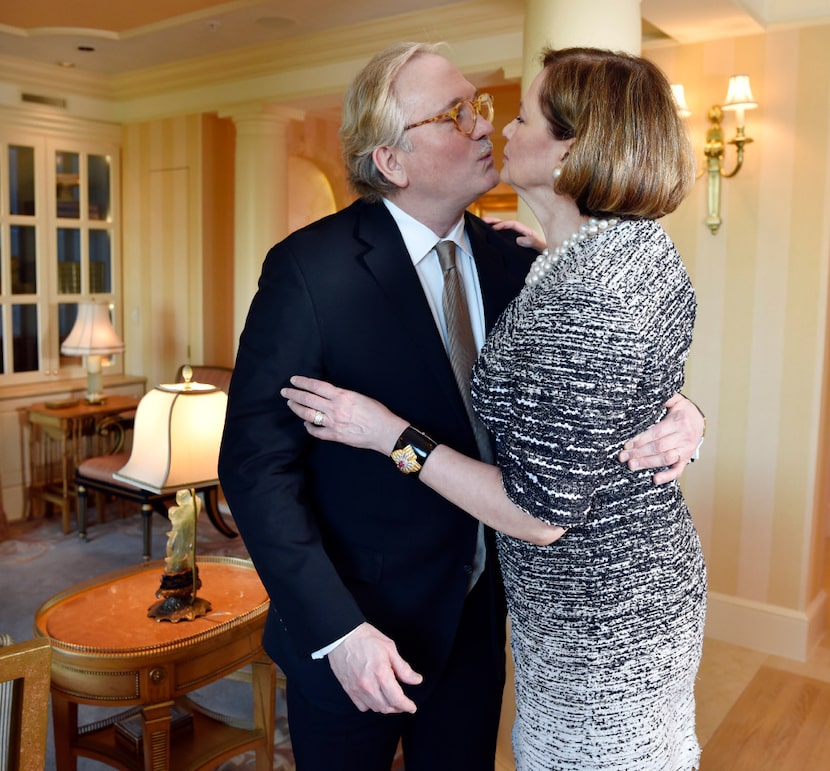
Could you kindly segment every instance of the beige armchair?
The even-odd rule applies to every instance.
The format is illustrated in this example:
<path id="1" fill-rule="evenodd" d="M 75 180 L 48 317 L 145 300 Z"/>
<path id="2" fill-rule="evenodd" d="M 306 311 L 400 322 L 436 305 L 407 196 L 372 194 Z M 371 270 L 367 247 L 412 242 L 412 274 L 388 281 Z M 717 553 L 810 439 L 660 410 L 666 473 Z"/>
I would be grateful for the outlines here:
<path id="1" fill-rule="evenodd" d="M 10 771 L 42 771 L 45 765 L 51 674 L 51 647 L 48 639 L 36 639 L 16 644 L 6 635 L 0 635 L 0 768 Z"/>

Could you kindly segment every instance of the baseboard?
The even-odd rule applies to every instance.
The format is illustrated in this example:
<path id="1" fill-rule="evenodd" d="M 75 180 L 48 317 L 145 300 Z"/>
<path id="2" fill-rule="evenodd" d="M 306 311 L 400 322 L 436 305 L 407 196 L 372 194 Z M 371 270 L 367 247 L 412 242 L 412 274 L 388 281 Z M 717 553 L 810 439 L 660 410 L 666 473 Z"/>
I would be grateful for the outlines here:
<path id="1" fill-rule="evenodd" d="M 706 636 L 732 644 L 799 661 L 806 661 L 811 650 L 823 635 L 825 629 L 827 608 L 827 595 L 822 589 L 805 612 L 713 592 L 708 594 L 707 618 L 705 632 Z"/>

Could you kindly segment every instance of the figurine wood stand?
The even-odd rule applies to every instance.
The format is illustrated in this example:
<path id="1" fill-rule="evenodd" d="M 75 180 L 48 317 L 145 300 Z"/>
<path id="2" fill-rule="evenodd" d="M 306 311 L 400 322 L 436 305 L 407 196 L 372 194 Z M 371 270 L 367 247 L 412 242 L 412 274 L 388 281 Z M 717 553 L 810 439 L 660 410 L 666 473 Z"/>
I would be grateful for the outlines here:
<path id="1" fill-rule="evenodd" d="M 211 602 L 196 595 L 201 586 L 195 557 L 196 525 L 201 503 L 194 489 L 181 489 L 176 494 L 176 505 L 168 510 L 171 526 L 168 538 L 164 572 L 156 596 L 161 599 L 148 608 L 148 616 L 159 621 L 169 621 L 173 623 L 183 620 L 191 621 L 211 611 Z"/>

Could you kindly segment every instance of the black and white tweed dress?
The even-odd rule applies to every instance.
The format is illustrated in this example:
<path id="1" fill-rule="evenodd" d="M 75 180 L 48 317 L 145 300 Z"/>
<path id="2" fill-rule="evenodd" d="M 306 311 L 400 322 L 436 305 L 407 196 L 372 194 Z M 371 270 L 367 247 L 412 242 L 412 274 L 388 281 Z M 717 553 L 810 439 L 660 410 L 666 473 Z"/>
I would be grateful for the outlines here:
<path id="1" fill-rule="evenodd" d="M 663 403 L 682 386 L 695 315 L 695 294 L 676 249 L 658 222 L 626 221 L 575 246 L 535 287 L 526 287 L 504 313 L 491 334 L 473 373 L 475 407 L 495 437 L 507 496 L 532 516 L 570 528 L 558 542 L 543 548 L 499 534 L 498 546 L 508 597 L 516 672 L 517 718 L 512 732 L 518 771 L 688 771 L 698 765 L 700 751 L 694 727 L 694 684 L 701 653 L 705 608 L 706 575 L 698 537 L 677 483 L 655 486 L 649 472 L 631 472 L 614 458 L 624 442 L 663 416 Z"/>

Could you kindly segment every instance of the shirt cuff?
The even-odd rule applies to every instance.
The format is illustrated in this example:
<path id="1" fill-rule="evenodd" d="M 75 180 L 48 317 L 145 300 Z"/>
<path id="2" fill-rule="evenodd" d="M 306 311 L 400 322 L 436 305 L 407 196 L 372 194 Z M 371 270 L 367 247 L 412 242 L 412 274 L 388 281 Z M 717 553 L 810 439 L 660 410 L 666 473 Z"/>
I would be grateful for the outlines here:
<path id="1" fill-rule="evenodd" d="M 356 631 L 356 628 L 332 643 L 311 653 L 311 658 L 317 660 L 322 659 L 332 651 Z"/>
<path id="2" fill-rule="evenodd" d="M 700 452 L 702 445 L 704 441 L 704 437 L 701 438 L 694 453 L 690 459 L 690 463 L 699 460 L 700 456 Z"/>

